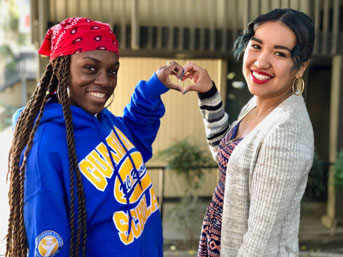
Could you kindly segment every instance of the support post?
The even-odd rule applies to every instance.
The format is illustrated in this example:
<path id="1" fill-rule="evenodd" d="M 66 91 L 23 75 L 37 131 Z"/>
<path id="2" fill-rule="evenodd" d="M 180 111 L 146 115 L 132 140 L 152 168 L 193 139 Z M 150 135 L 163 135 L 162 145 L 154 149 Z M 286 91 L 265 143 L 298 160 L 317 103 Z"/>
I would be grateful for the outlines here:
<path id="1" fill-rule="evenodd" d="M 343 93 L 343 55 L 334 56 L 332 62 L 331 96 L 330 117 L 330 127 L 329 150 L 329 160 L 331 164 L 333 164 L 336 160 L 337 152 L 340 151 L 343 146 L 343 141 L 342 137 L 343 131 L 342 120 L 343 116 L 342 112 L 343 106 L 343 101 L 342 97 Z M 327 214 L 322 217 L 322 224 L 327 227 L 334 230 L 337 225 L 343 224 L 343 212 L 339 210 L 343 205 L 338 203 L 341 202 L 342 204 L 342 197 L 338 195 L 335 189 L 334 182 L 334 171 L 332 165 L 331 166 L 329 172 L 328 189 Z"/>

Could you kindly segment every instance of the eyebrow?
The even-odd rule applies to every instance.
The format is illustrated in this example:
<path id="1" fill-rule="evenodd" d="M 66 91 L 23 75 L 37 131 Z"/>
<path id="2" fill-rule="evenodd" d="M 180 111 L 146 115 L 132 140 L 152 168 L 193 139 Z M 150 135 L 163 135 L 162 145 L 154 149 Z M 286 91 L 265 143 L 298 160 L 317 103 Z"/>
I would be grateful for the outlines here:
<path id="1" fill-rule="evenodd" d="M 288 50 L 291 54 L 292 50 L 285 46 L 279 45 L 274 45 L 274 48 L 277 49 L 281 49 Z M 257 37 L 252 37 L 251 40 L 255 41 L 261 44 L 263 44 L 263 41 L 262 40 L 255 38 Z"/>
<path id="2" fill-rule="evenodd" d="M 101 62 L 97 59 L 89 56 L 86 56 L 81 59 L 89 59 L 94 61 L 98 63 Z M 113 66 L 119 65 L 120 64 L 118 60 L 117 62 L 114 63 Z"/>

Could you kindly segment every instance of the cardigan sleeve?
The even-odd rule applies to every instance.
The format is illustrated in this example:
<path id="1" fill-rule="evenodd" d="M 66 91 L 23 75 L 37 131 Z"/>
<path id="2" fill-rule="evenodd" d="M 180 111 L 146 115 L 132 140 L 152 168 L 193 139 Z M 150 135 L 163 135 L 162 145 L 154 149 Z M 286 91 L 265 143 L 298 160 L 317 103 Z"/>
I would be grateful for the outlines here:
<path id="1" fill-rule="evenodd" d="M 199 99 L 199 105 L 205 128 L 206 135 L 208 144 L 213 157 L 217 162 L 217 156 L 218 146 L 220 141 L 225 135 L 229 128 L 229 122 L 227 113 L 225 112 L 221 97 L 213 81 L 213 86 L 208 92 L 204 93 L 198 93 Z"/>
<path id="2" fill-rule="evenodd" d="M 308 172 L 312 164 L 313 152 L 313 141 L 307 138 L 296 123 L 284 122 L 273 127 L 266 137 L 260 149 L 252 175 L 250 179 L 250 200 L 248 224 L 248 229 L 243 238 L 243 242 L 238 252 L 238 256 L 265 256 L 266 253 L 270 253 L 278 249 L 281 231 L 288 228 L 282 228 L 283 221 L 287 213 L 293 206 L 298 205 L 302 197 L 306 184 Z"/>

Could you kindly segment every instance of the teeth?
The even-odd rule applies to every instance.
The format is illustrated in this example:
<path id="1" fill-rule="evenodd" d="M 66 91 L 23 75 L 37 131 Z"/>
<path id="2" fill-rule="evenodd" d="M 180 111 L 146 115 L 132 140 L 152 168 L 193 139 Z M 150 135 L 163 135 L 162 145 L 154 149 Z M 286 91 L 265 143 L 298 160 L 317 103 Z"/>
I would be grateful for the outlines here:
<path id="1" fill-rule="evenodd" d="M 253 76 L 259 80 L 266 80 L 270 79 L 270 76 L 262 75 L 256 72 L 253 72 Z"/>
<path id="2" fill-rule="evenodd" d="M 95 97 L 100 98 L 104 98 L 105 97 L 105 93 L 95 92 L 89 92 L 87 93 Z"/>

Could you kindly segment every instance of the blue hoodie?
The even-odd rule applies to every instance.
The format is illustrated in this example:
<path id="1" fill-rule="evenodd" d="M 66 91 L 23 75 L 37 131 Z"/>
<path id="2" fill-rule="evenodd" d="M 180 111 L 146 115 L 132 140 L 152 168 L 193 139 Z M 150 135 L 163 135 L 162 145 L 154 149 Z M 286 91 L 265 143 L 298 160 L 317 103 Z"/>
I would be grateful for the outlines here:
<path id="1" fill-rule="evenodd" d="M 152 145 L 160 125 L 160 119 L 165 111 L 160 95 L 168 90 L 154 74 L 148 82 L 142 81 L 137 85 L 130 102 L 126 107 L 122 117 L 116 117 L 106 109 L 99 113 L 97 118 L 78 107 L 71 106 L 73 121 L 76 152 L 85 192 L 87 215 L 87 233 L 86 256 L 117 257 L 156 257 L 163 256 L 163 242 L 162 227 L 158 204 L 151 181 L 144 164 L 152 157 Z M 27 161 L 24 189 L 24 218 L 29 247 L 29 256 L 68 256 L 70 241 L 70 182 L 69 161 L 64 118 L 61 105 L 53 102 L 48 102 L 34 138 L 34 142 Z"/>

